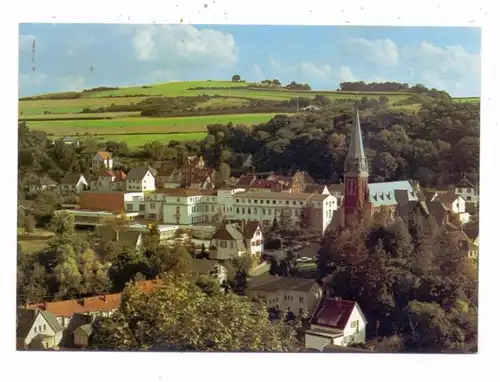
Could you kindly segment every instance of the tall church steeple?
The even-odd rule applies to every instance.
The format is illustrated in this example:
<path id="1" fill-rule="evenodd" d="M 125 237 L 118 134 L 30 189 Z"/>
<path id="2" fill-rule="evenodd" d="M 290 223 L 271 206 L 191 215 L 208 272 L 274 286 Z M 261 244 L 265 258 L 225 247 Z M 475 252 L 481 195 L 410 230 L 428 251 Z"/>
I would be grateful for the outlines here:
<path id="1" fill-rule="evenodd" d="M 365 202 L 367 201 L 369 172 L 367 159 L 364 150 L 361 128 L 358 109 L 356 109 L 355 116 L 352 126 L 349 147 L 344 166 L 344 204 L 345 222 L 347 223 L 349 219 L 365 207 Z"/>

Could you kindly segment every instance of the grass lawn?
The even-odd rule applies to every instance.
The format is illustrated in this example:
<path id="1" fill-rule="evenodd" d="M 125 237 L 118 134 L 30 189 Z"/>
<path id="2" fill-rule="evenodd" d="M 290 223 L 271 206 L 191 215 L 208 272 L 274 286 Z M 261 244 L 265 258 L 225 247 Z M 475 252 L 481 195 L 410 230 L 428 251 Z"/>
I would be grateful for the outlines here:
<path id="1" fill-rule="evenodd" d="M 234 124 L 244 124 L 248 125 L 261 123 L 269 121 L 276 114 L 272 113 L 263 113 L 261 114 L 245 114 L 223 115 L 165 118 L 144 118 L 140 117 L 132 118 L 125 118 L 106 120 L 84 120 L 80 121 L 76 120 L 67 121 L 33 121 L 28 123 L 29 127 L 35 129 L 44 131 L 58 136 L 69 135 L 100 134 L 98 135 L 141 133 L 173 133 L 202 132 L 206 131 L 206 126 L 212 124 L 226 124 L 231 121 Z"/>
<path id="2" fill-rule="evenodd" d="M 84 98 L 74 99 L 52 100 L 36 100 L 20 101 L 18 102 L 19 108 L 19 113 L 23 111 L 23 115 L 38 114 L 43 114 L 44 111 L 49 111 L 52 113 L 75 113 L 79 112 L 84 108 L 96 108 L 109 106 L 113 103 L 117 105 L 126 105 L 139 102 L 147 98 L 148 97 L 128 97 L 126 98 Z"/>
<path id="3" fill-rule="evenodd" d="M 135 117 L 140 117 L 140 112 L 134 112 L 115 112 L 93 113 L 71 113 L 49 114 L 32 114 L 24 115 L 20 116 L 20 118 L 27 121 L 34 120 L 45 120 L 58 119 L 62 120 L 81 119 L 106 118 L 110 118 L 114 119 L 118 118 Z"/>
<path id="4" fill-rule="evenodd" d="M 462 102 L 469 102 L 476 103 L 480 102 L 480 97 L 457 97 L 452 99 L 456 102 L 464 103 Z"/>
<path id="5" fill-rule="evenodd" d="M 297 264 L 297 272 L 296 277 L 310 278 L 314 278 L 314 280 L 317 276 L 317 269 L 316 264 L 315 262 L 311 262 L 309 263 L 305 263 Z"/>
<path id="6" fill-rule="evenodd" d="M 116 142 L 122 142 L 126 143 L 130 147 L 141 147 L 150 142 L 155 141 L 163 143 L 167 143 L 172 140 L 183 141 L 197 140 L 201 140 L 205 138 L 207 134 L 204 132 L 196 132 L 194 133 L 185 133 L 163 134 L 145 134 L 113 135 L 99 136 L 98 139 L 106 141 L 110 140 Z"/>
<path id="7" fill-rule="evenodd" d="M 35 229 L 34 233 L 25 234 L 23 228 L 17 228 L 17 239 L 20 244 L 23 251 L 28 253 L 37 252 L 43 250 L 47 245 L 48 241 L 54 234 L 50 231 L 42 229 Z"/>

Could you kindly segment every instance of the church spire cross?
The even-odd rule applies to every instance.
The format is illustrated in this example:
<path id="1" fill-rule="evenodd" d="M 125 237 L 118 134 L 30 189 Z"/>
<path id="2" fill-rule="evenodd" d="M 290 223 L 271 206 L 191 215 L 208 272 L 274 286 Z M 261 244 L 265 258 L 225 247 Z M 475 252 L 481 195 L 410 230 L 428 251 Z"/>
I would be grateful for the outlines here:
<path id="1" fill-rule="evenodd" d="M 355 173 L 364 176 L 368 177 L 368 165 L 366 155 L 365 155 L 360 122 L 358 109 L 356 107 L 354 122 L 352 126 L 349 147 L 344 166 L 344 171 L 347 173 Z"/>

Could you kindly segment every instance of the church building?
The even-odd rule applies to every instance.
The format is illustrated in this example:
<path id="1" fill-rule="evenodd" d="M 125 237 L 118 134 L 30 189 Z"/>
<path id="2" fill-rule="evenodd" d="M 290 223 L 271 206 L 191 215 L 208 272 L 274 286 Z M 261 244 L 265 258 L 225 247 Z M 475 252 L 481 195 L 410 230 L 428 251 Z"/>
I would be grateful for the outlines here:
<path id="1" fill-rule="evenodd" d="M 365 154 L 360 121 L 359 116 L 359 111 L 356 109 L 354 121 L 351 133 L 349 147 L 344 166 L 344 202 L 342 207 L 338 210 L 336 225 L 344 225 L 355 219 L 358 214 L 363 213 L 373 214 L 378 209 L 382 207 L 388 207 L 393 213 L 398 205 L 403 205 L 409 202 L 418 200 L 417 192 L 409 181 L 401 181 L 374 183 L 369 183 L 369 167 L 367 158 Z"/>

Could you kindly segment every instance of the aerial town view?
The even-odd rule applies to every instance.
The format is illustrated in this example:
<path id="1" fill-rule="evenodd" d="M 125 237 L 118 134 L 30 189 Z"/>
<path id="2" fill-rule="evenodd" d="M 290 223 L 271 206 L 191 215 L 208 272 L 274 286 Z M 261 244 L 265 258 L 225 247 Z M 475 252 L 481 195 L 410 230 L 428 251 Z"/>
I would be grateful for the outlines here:
<path id="1" fill-rule="evenodd" d="M 480 70 L 480 28 L 186 25 L 57 24 L 20 24 L 19 32 L 18 172 L 17 199 L 17 350 L 88 351 L 105 350 L 202 352 L 405 353 L 477 353 L 478 334 Z"/>

